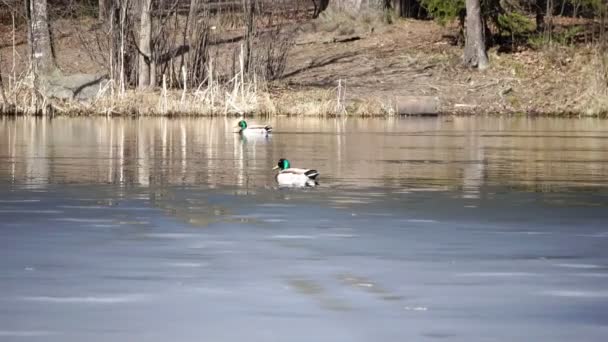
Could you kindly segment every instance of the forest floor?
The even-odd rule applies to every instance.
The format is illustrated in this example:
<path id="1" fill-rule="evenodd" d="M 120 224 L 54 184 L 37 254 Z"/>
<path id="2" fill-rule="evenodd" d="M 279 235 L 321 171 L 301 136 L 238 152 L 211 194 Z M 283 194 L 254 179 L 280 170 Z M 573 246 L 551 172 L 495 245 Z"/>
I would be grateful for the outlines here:
<path id="1" fill-rule="evenodd" d="M 390 109 L 377 111 L 378 107 L 387 106 L 398 96 L 432 96 L 439 98 L 441 114 L 519 114 L 584 115 L 598 112 L 596 71 L 593 66 L 594 50 L 582 44 L 575 46 L 557 45 L 537 49 L 520 48 L 513 52 L 501 52 L 497 46 L 489 50 L 491 67 L 483 72 L 462 67 L 462 47 L 453 44 L 456 28 L 439 26 L 436 22 L 399 19 L 391 25 L 369 23 L 350 30 L 318 21 L 311 21 L 297 24 L 295 43 L 288 56 L 286 69 L 282 78 L 269 84 L 268 96 L 277 112 L 293 113 L 294 106 L 298 107 L 297 113 L 304 114 L 317 103 L 337 98 L 338 84 L 349 114 L 389 113 Z M 94 19 L 76 21 L 58 20 L 52 25 L 57 63 L 64 73 L 93 73 L 104 72 L 101 66 L 81 42 L 99 28 Z M 15 46 L 13 50 L 13 29 L 10 23 L 0 24 L 0 51 L 5 83 L 10 75 L 22 73 L 27 63 L 27 48 L 24 28 L 14 31 Z"/>

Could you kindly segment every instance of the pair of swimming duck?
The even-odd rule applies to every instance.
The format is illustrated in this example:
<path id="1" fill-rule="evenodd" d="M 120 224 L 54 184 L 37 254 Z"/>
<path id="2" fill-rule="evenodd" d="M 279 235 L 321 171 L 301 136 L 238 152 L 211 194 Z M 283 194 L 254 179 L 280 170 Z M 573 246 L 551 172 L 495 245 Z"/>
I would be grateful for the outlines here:
<path id="1" fill-rule="evenodd" d="M 318 171 L 310 169 L 295 168 L 291 167 L 289 160 L 281 158 L 273 169 L 274 170 L 279 170 L 279 172 L 276 176 L 277 183 L 283 187 L 313 187 L 318 184 L 317 179 L 319 175 Z M 268 125 L 254 125 L 248 126 L 247 122 L 243 120 L 238 122 L 239 132 L 237 132 L 243 136 L 252 137 L 258 136 L 267 137 L 272 130 L 272 127 Z"/>

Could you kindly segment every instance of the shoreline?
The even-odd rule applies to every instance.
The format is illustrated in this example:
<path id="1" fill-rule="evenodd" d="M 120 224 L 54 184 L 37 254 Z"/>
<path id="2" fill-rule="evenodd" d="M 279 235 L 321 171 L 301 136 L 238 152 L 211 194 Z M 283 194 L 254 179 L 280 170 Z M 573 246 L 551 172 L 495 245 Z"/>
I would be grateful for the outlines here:
<path id="1" fill-rule="evenodd" d="M 359 108 L 371 108 L 379 102 L 373 100 L 355 104 L 347 103 L 341 112 L 328 109 L 336 105 L 318 101 L 302 102 L 297 105 L 301 107 L 316 108 L 308 113 L 297 110 L 282 103 L 272 103 L 271 109 L 253 110 L 244 112 L 230 111 L 214 111 L 207 108 L 203 110 L 190 109 L 196 105 L 191 103 L 183 105 L 189 109 L 179 109 L 161 110 L 146 107 L 142 109 L 132 105 L 121 107 L 105 108 L 93 106 L 76 101 L 57 101 L 51 100 L 46 103 L 46 108 L 37 112 L 0 103 L 0 117 L 18 117 L 25 116 L 48 117 L 109 117 L 116 118 L 161 117 L 174 118 L 219 117 L 236 118 L 241 117 L 250 118 L 263 117 L 344 118 L 348 117 L 359 118 L 421 117 L 461 117 L 480 116 L 503 117 L 521 117 L 574 118 L 589 118 L 608 119 L 608 113 L 598 114 L 588 114 L 581 111 L 541 111 L 537 110 L 525 111 L 497 111 L 492 108 L 485 108 L 481 106 L 450 110 L 443 108 L 431 113 L 401 113 L 389 112 L 377 105 L 376 110 L 363 111 Z M 160 99 L 160 92 L 144 92 L 143 96 L 157 95 Z"/>
<path id="2" fill-rule="evenodd" d="M 318 28 L 300 28 L 289 51 L 283 76 L 274 81 L 257 80 L 253 77 L 244 77 L 217 58 L 209 68 L 213 70 L 213 82 L 189 90 L 158 86 L 150 90 L 127 89 L 121 94 L 114 79 L 104 92 L 105 96 L 94 95 L 89 103 L 78 100 L 58 100 L 40 96 L 36 99 L 26 71 L 27 60 L 12 60 L 12 55 L 26 56 L 25 44 L 0 48 L 3 64 L 14 66 L 10 73 L 3 69 L 8 102 L 17 105 L 12 107 L 0 105 L 0 116 L 32 115 L 34 102 L 44 109 L 40 112 L 54 116 L 122 116 L 126 117 L 155 116 L 181 117 L 250 116 L 268 117 L 279 115 L 310 117 L 384 117 L 420 115 L 395 110 L 394 97 L 435 97 L 439 102 L 430 114 L 441 116 L 467 116 L 474 115 L 581 118 L 585 117 L 608 118 L 608 88 L 597 75 L 597 66 L 601 58 L 593 47 L 558 45 L 537 48 L 525 47 L 513 52 L 502 53 L 494 46 L 489 51 L 491 67 L 483 72 L 462 67 L 462 48 L 450 43 L 453 27 L 443 27 L 432 21 L 401 19 L 390 25 L 378 26 L 374 32 L 356 32 L 356 40 L 341 40 L 339 33 Z M 75 19 L 57 21 L 52 28 L 64 33 L 57 38 L 57 64 L 62 76 L 108 74 L 106 70 L 90 59 L 82 45 L 75 38 L 78 28 L 91 27 L 92 32 L 99 29 L 88 21 Z M 218 56 L 225 56 L 239 49 L 238 43 L 217 44 Z"/>

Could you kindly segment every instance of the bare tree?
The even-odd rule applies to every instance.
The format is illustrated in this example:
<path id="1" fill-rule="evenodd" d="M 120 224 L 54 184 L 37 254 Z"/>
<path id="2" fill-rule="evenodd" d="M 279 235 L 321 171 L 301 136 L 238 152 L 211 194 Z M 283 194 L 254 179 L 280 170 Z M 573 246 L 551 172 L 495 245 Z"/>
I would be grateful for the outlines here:
<path id="1" fill-rule="evenodd" d="M 106 0 L 98 0 L 98 20 L 103 21 L 107 20 L 109 7 L 108 5 L 111 0 L 110 1 Z"/>
<path id="2" fill-rule="evenodd" d="M 243 0 L 243 5 L 245 24 L 245 32 L 243 60 L 244 71 L 248 73 L 250 65 L 252 50 L 252 41 L 254 37 L 255 33 L 255 26 L 256 4 L 256 0 Z"/>
<path id="3" fill-rule="evenodd" d="M 139 59 L 138 86 L 140 89 L 144 89 L 152 85 L 151 82 L 151 66 L 152 56 L 151 45 L 152 23 L 151 10 L 152 0 L 141 0 L 141 7 L 140 28 L 139 37 L 139 48 L 140 52 Z"/>
<path id="4" fill-rule="evenodd" d="M 2 67 L 2 56 L 0 53 L 0 94 L 2 95 L 3 105 L 3 106 L 7 106 L 8 105 L 8 101 L 6 95 L 5 89 L 3 83 L 1 65 Z M 0 113 L 1 111 L 1 106 L 0 108 Z"/>
<path id="5" fill-rule="evenodd" d="M 191 40 L 193 29 L 196 25 L 199 9 L 200 11 L 200 6 L 201 0 L 190 0 L 190 5 L 188 17 L 188 22 L 187 35 L 189 40 Z"/>
<path id="6" fill-rule="evenodd" d="M 480 0 L 466 0 L 466 37 L 464 53 L 464 65 L 471 67 L 476 67 L 481 70 L 486 69 L 489 65 L 488 57 L 486 53 L 484 32 L 481 17 L 480 4 Z"/>
<path id="7" fill-rule="evenodd" d="M 31 60 L 36 72 L 42 74 L 48 74 L 56 69 L 51 43 L 47 12 L 47 0 L 26 0 L 26 7 L 28 19 L 28 41 L 30 49 Z"/>

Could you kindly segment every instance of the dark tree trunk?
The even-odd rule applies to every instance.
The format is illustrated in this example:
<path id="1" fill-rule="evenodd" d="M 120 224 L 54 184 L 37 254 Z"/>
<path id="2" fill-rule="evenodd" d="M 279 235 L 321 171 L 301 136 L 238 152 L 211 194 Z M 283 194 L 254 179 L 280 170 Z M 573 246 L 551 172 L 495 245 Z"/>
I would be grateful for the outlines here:
<path id="1" fill-rule="evenodd" d="M 535 9 L 536 27 L 536 31 L 539 32 L 543 32 L 544 30 L 545 25 L 544 18 L 546 6 L 546 0 L 536 0 Z"/>
<path id="2" fill-rule="evenodd" d="M 320 6 L 319 4 L 321 11 L 324 11 L 329 5 L 329 0 L 320 0 Z"/>
<path id="3" fill-rule="evenodd" d="M 481 70 L 486 69 L 489 65 L 489 63 L 485 48 L 485 41 L 481 16 L 480 4 L 480 0 L 466 0 L 466 10 L 467 14 L 466 19 L 466 37 L 464 53 L 464 64 L 470 67 L 476 67 Z"/>
<path id="4" fill-rule="evenodd" d="M 31 59 L 33 66 L 38 74 L 49 74 L 57 68 L 53 57 L 50 33 L 47 12 L 47 0 L 26 0 L 28 19 L 28 41 L 30 49 Z"/>
<path id="5" fill-rule="evenodd" d="M 243 4 L 245 13 L 245 19 L 246 29 L 243 50 L 243 64 L 244 72 L 248 73 L 250 68 L 252 53 L 252 41 L 254 37 L 255 23 L 255 13 L 256 9 L 255 4 L 255 0 L 243 0 Z"/>
<path id="6" fill-rule="evenodd" d="M 8 105 L 8 101 L 6 96 L 5 89 L 3 83 L 1 65 L 2 67 L 2 56 L 0 53 L 0 91 L 2 98 L 3 102 L 3 106 L 5 107 Z"/>
<path id="7" fill-rule="evenodd" d="M 313 17 L 316 18 L 324 11 L 326 10 L 329 4 L 329 0 L 312 0 L 314 7 L 314 12 Z"/>

